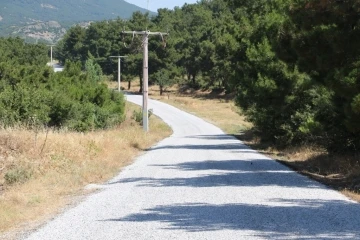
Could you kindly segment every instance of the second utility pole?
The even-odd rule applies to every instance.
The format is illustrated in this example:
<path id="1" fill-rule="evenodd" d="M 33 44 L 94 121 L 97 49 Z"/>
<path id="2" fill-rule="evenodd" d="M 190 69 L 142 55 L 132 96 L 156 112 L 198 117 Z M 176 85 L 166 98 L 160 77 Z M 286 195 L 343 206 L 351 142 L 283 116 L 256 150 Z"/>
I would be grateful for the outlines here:
<path id="1" fill-rule="evenodd" d="M 125 58 L 128 56 L 110 56 L 110 58 L 118 58 L 118 91 L 121 92 L 121 58 Z"/>
<path id="2" fill-rule="evenodd" d="M 50 58 L 51 58 L 50 64 L 52 68 L 53 64 L 53 46 L 56 46 L 54 45 L 47 45 L 51 47 L 51 51 L 50 56 L 51 54 Z"/>
<path id="3" fill-rule="evenodd" d="M 123 31 L 122 33 L 126 34 L 139 35 L 143 35 L 143 87 L 143 104 L 142 108 L 143 120 L 143 128 L 145 132 L 149 132 L 148 115 L 148 41 L 149 35 L 155 35 L 164 36 L 169 34 L 167 33 L 156 32 L 144 31 Z"/>

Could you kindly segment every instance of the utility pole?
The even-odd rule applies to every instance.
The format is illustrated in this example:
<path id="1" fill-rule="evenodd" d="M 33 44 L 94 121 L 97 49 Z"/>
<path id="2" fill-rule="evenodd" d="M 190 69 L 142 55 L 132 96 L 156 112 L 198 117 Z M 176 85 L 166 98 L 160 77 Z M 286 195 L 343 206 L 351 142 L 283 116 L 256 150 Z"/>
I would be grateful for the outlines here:
<path id="1" fill-rule="evenodd" d="M 142 108 L 143 118 L 143 128 L 145 132 L 149 132 L 148 115 L 148 39 L 150 35 L 157 35 L 162 37 L 168 35 L 168 33 L 155 32 L 145 31 L 123 31 L 122 33 L 124 34 L 141 35 L 143 36 L 143 104 Z"/>
<path id="2" fill-rule="evenodd" d="M 125 58 L 128 56 L 110 56 L 110 58 L 118 58 L 118 90 L 120 93 L 121 89 L 121 58 Z"/>
<path id="3" fill-rule="evenodd" d="M 56 46 L 54 45 L 47 45 L 51 47 L 51 55 L 50 53 L 51 57 L 50 55 L 51 58 L 50 65 L 53 66 L 53 46 Z"/>

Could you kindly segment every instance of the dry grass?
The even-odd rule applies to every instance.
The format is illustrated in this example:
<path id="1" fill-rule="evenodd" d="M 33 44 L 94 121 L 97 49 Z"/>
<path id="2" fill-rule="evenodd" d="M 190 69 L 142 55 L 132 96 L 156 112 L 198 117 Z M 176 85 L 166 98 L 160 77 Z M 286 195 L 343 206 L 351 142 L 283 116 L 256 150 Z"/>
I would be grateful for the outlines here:
<path id="1" fill-rule="evenodd" d="M 238 136 L 244 143 L 264 154 L 270 156 L 270 157 L 300 173 L 316 180 L 341 192 L 345 195 L 354 200 L 360 202 L 360 157 L 359 153 L 331 153 L 324 149 L 314 146 L 309 145 L 290 147 L 283 149 L 278 149 L 270 143 L 262 142 L 260 138 L 248 131 L 246 133 Z"/>
<path id="2" fill-rule="evenodd" d="M 293 153 L 288 153 L 283 160 L 278 161 L 301 173 L 340 191 L 354 200 L 360 202 L 360 171 L 359 154 L 330 154 L 325 151 L 318 151 L 305 149 L 302 153 L 300 149 Z"/>
<path id="3" fill-rule="evenodd" d="M 163 101 L 200 117 L 223 129 L 226 133 L 234 135 L 246 144 L 262 153 L 271 157 L 301 173 L 338 190 L 349 197 L 360 202 L 360 158 L 359 154 L 330 154 L 326 150 L 313 146 L 302 146 L 290 147 L 286 149 L 278 149 L 270 143 L 263 143 L 260 138 L 251 131 L 251 124 L 247 122 L 233 102 L 231 96 L 220 93 L 205 91 L 198 91 L 191 89 L 179 89 L 175 87 L 171 89 L 162 96 L 159 96 L 159 90 L 157 86 L 151 86 L 149 89 L 149 94 L 151 98 Z M 133 82 L 130 91 L 135 92 L 139 91 L 139 82 Z M 128 85 L 122 83 L 124 88 Z"/>
<path id="4" fill-rule="evenodd" d="M 93 183 L 102 183 L 117 174 L 122 167 L 129 164 L 140 151 L 149 147 L 158 141 L 171 134 L 171 129 L 156 117 L 150 117 L 150 132 L 146 134 L 142 131 L 142 127 L 131 118 L 133 111 L 139 108 L 128 102 L 127 107 L 127 120 L 115 129 L 86 133 L 86 134 L 70 132 L 42 131 L 36 133 L 19 128 L 0 130 L 0 233 L 19 227 L 21 224 L 38 221 L 52 215 L 71 201 L 72 196 L 84 193 L 84 186 Z"/>

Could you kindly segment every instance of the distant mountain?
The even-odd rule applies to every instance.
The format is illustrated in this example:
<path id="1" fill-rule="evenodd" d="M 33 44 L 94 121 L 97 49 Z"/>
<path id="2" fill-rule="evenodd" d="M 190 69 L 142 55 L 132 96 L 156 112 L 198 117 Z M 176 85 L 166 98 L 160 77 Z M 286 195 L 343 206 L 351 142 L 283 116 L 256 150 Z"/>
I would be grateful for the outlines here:
<path id="1" fill-rule="evenodd" d="M 44 39 L 51 42 L 55 40 L 65 32 L 66 28 L 76 23 L 112 19 L 119 17 L 125 19 L 131 17 L 132 13 L 136 11 L 146 12 L 148 10 L 140 8 L 123 0 L 0 0 L 0 35 L 4 36 L 9 35 L 18 35 L 33 38 Z"/>

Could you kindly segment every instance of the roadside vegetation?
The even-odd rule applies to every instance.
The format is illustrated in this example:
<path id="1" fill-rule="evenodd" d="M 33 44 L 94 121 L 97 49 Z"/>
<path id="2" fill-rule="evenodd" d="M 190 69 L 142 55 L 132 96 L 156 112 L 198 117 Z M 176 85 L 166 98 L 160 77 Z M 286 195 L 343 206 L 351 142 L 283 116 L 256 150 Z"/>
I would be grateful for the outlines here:
<path id="1" fill-rule="evenodd" d="M 47 127 L 57 129 L 65 129 L 79 131 L 85 131 L 110 128 L 122 122 L 124 118 L 125 101 L 123 95 L 118 92 L 110 91 L 105 84 L 100 83 L 102 73 L 97 64 L 93 63 L 91 55 L 87 58 L 85 71 L 82 71 L 82 66 L 80 62 L 66 62 L 64 72 L 54 73 L 50 67 L 46 66 L 48 58 L 48 46 L 27 44 L 21 39 L 17 38 L 0 39 L 0 127 L 26 126 L 30 128 L 42 128 Z"/>
<path id="2" fill-rule="evenodd" d="M 0 217 L 0 233 L 13 229 L 16 236 L 16 228 L 23 228 L 38 223 L 55 213 L 72 201 L 73 197 L 87 192 L 83 188 L 89 184 L 100 184 L 108 180 L 120 171 L 122 167 L 128 165 L 140 151 L 149 147 L 171 133 L 170 128 L 154 116 L 150 118 L 151 133 L 144 134 L 136 115 L 141 109 L 125 101 L 123 94 L 109 89 L 105 83 L 101 68 L 94 61 L 90 53 L 83 68 L 81 62 L 66 61 L 64 72 L 56 73 L 46 64 L 48 60 L 48 47 L 41 44 L 27 44 L 20 38 L 0 38 Z M 5 235 L 4 239 L 11 239 L 11 235 Z"/>
<path id="3" fill-rule="evenodd" d="M 134 113 L 139 112 L 141 108 L 127 102 L 125 120 L 119 125 L 111 129 L 86 132 L 77 132 L 65 130 L 41 129 L 35 131 L 20 127 L 0 129 L 0 238 L 11 239 L 10 233 L 2 235 L 5 231 L 12 230 L 12 234 L 17 234 L 23 230 L 29 229 L 43 223 L 43 220 L 51 217 L 77 198 L 78 196 L 90 192 L 83 188 L 90 184 L 102 184 L 120 172 L 121 168 L 131 163 L 138 154 L 172 133 L 170 128 L 159 119 L 154 116 L 150 116 L 150 132 L 145 134 L 141 126 L 134 118 Z"/>

